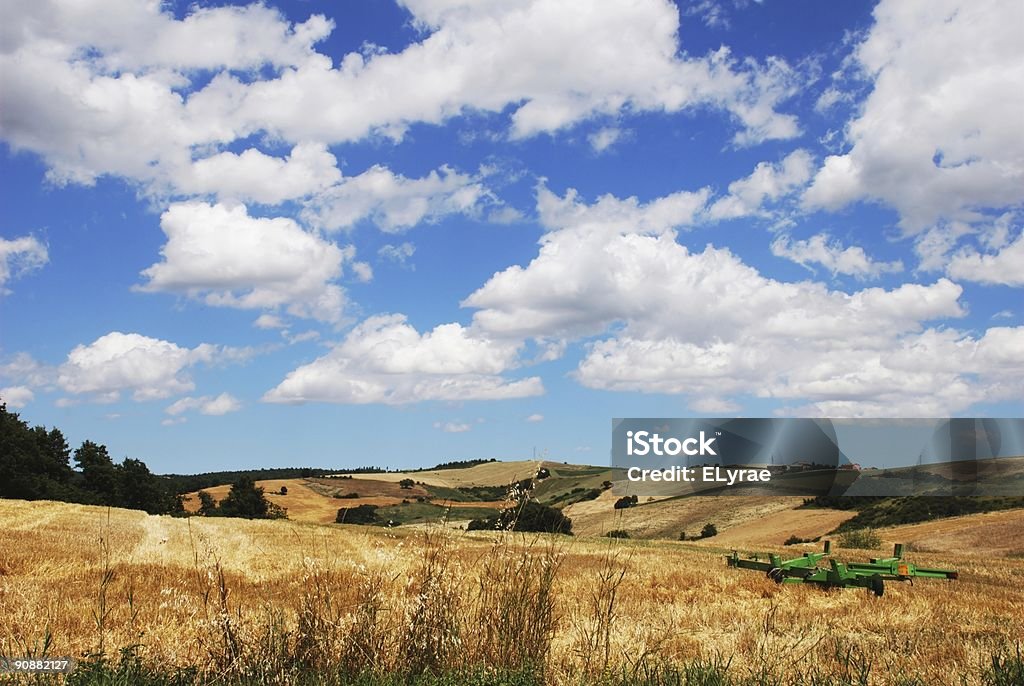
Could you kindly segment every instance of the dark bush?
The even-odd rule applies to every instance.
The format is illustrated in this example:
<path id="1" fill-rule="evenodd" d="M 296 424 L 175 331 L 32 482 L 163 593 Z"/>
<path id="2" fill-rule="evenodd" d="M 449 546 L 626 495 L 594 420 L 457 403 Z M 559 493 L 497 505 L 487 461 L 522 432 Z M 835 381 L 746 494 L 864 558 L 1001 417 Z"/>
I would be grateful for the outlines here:
<path id="1" fill-rule="evenodd" d="M 616 530 L 611 530 L 604 535 L 609 538 L 627 539 L 631 538 L 629 532 L 625 530 L 618 529 Z"/>
<path id="2" fill-rule="evenodd" d="M 716 527 L 713 523 L 708 523 L 702 528 L 700 538 L 707 538 L 716 536 L 718 532 Z"/>
<path id="3" fill-rule="evenodd" d="M 616 501 L 614 505 L 614 509 L 625 509 L 637 505 L 638 501 L 638 497 L 635 495 L 631 496 L 624 496 L 620 498 Z"/>
<path id="4" fill-rule="evenodd" d="M 377 505 L 364 504 L 351 508 L 341 508 L 337 511 L 336 520 L 337 523 L 359 524 L 374 524 L 381 523 L 376 513 Z"/>

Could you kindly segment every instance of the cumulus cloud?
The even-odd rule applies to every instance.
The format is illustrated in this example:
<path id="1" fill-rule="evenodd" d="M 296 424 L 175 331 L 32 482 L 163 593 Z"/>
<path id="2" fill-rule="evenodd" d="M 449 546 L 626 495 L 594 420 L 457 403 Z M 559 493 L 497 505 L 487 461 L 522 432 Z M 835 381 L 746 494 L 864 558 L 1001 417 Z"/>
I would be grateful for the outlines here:
<path id="1" fill-rule="evenodd" d="M 807 240 L 794 240 L 786 234 L 780 235 L 771 243 L 772 254 L 795 262 L 813 271 L 812 264 L 819 264 L 834 275 L 841 274 L 853 276 L 859 279 L 875 278 L 884 273 L 900 272 L 904 269 L 901 261 L 879 262 L 869 257 L 860 246 L 852 246 L 844 247 L 840 242 L 833 239 L 826 233 L 813 235 Z"/>
<path id="2" fill-rule="evenodd" d="M 90 184 L 107 173 L 158 187 L 179 184 L 176 191 L 246 196 L 238 200 L 269 203 L 313 192 L 338 175 L 324 146 L 382 135 L 399 139 L 413 122 L 440 123 L 467 112 L 511 113 L 511 136 L 519 138 L 562 130 L 594 116 L 646 111 L 675 112 L 698 107 L 718 108 L 738 124 L 737 143 L 792 137 L 798 133 L 796 118 L 777 109 L 794 91 L 794 71 L 781 59 L 737 60 L 724 48 L 703 56 L 689 56 L 680 47 L 678 10 L 668 0 L 607 0 L 586 13 L 556 0 L 531 0 L 515 3 L 466 2 L 437 4 L 412 0 L 405 2 L 422 37 L 395 55 L 375 49 L 349 53 L 337 63 L 315 48 L 333 30 L 333 23 L 319 14 L 296 24 L 266 6 L 192 8 L 180 20 L 158 3 L 135 0 L 98 3 L 20 2 L 11 10 L 0 41 L 0 85 L 6 96 L 0 119 L 0 132 L 13 149 L 34 151 L 45 159 L 52 181 Z M 216 150 L 259 134 L 296 146 L 288 159 L 275 159 L 255 149 L 237 153 Z M 275 169 L 284 182 L 277 188 L 260 176 L 252 188 L 240 188 L 224 171 L 251 178 Z M 214 154 L 193 164 L 195 153 Z"/>
<path id="3" fill-rule="evenodd" d="M 16 409 L 22 408 L 26 405 L 34 400 L 34 394 L 32 390 L 25 386 L 8 386 L 10 387 L 0 388 L 0 403 L 5 403 L 9 408 Z"/>
<path id="4" fill-rule="evenodd" d="M 274 157 L 251 147 L 239 154 L 224 152 L 200 159 L 174 172 L 173 191 L 179 194 L 190 195 L 216 195 L 221 201 L 251 202 L 273 205 L 321 192 L 342 181 L 342 173 L 337 167 L 337 160 L 322 143 L 304 143 L 295 146 L 287 158 Z"/>
<path id="5" fill-rule="evenodd" d="M 361 220 L 369 218 L 382 230 L 389 233 L 401 232 L 424 221 L 433 222 L 449 214 L 460 213 L 473 214 L 488 193 L 479 180 L 446 167 L 431 172 L 425 177 L 414 179 L 395 174 L 387 168 L 376 165 L 356 177 L 349 177 L 318 194 L 308 202 L 303 213 L 303 218 L 312 225 L 329 231 L 351 227 Z"/>
<path id="6" fill-rule="evenodd" d="M 49 256 L 46 246 L 33 236 L 25 236 L 8 240 L 0 237 L 0 295 L 5 295 L 11 293 L 5 286 L 8 281 L 40 268 L 49 262 Z"/>
<path id="7" fill-rule="evenodd" d="M 474 328 L 498 338 L 584 341 L 585 354 L 573 376 L 585 387 L 609 390 L 687 395 L 695 408 L 734 409 L 736 396 L 745 395 L 790 401 L 845 402 L 844 412 L 866 412 L 882 403 L 909 411 L 957 412 L 976 402 L 1016 396 L 1024 375 L 1004 359 L 994 357 L 995 329 L 980 337 L 950 329 L 929 328 L 929 322 L 964 316 L 961 287 L 945 278 L 930 284 L 906 284 L 890 289 L 834 290 L 814 281 L 786 282 L 766 277 L 727 249 L 710 246 L 695 251 L 681 244 L 670 222 L 647 222 L 647 232 L 625 222 L 616 230 L 593 216 L 597 206 L 620 207 L 608 198 L 583 208 L 575 198 L 572 211 L 548 215 L 566 222 L 543 236 L 538 256 L 524 267 L 513 266 L 495 275 L 464 302 L 475 309 Z M 892 351 L 911 349 L 939 333 L 966 349 L 989 350 L 957 361 L 942 352 L 920 357 L 924 366 L 914 370 Z M 855 254 L 842 250 L 835 256 L 856 265 Z M 999 339 L 1016 347 L 1016 332 Z M 644 226 L 643 212 L 631 213 Z M 538 205 L 553 201 L 540 195 Z"/>
<path id="8" fill-rule="evenodd" d="M 334 281 L 341 276 L 346 253 L 336 245 L 302 229 L 295 221 L 285 218 L 262 218 L 250 216 L 244 206 L 190 202 L 173 204 L 161 217 L 161 227 L 168 239 L 161 251 L 163 260 L 142 271 L 147 280 L 138 290 L 150 292 L 162 291 L 180 293 L 212 305 L 251 309 L 272 309 L 284 307 L 289 314 L 335 323 L 342 320 L 346 294 Z M 273 320 L 262 320 L 265 326 Z"/>
<path id="9" fill-rule="evenodd" d="M 1024 139 L 1019 134 L 1019 122 L 1024 111 L 1024 92 L 1015 86 L 1024 78 L 1024 52 L 1021 48 L 1019 28 L 1024 22 L 1024 4 L 994 0 L 883 0 L 874 10 L 875 22 L 855 51 L 854 58 L 874 87 L 846 131 L 848 153 L 827 157 L 803 199 L 809 207 L 835 209 L 860 199 L 881 200 L 898 210 L 904 231 L 915 234 L 943 220 L 974 220 L 983 209 L 1018 205 L 1024 198 Z"/>
<path id="10" fill-rule="evenodd" d="M 997 284 L 1011 286 L 1024 286 L 1024 231 L 1015 240 L 996 252 L 990 253 L 980 253 L 972 248 L 963 248 L 952 257 L 947 268 L 947 273 L 954 278 L 989 284 Z"/>
<path id="11" fill-rule="evenodd" d="M 326 402 L 360 404 L 374 403 L 401 404 L 427 400 L 446 400 L 453 401 L 526 397 L 543 394 L 543 387 L 540 378 L 509 379 L 501 375 L 516 366 L 519 345 L 491 340 L 457 324 L 445 324 L 421 334 L 408 324 L 404 315 L 376 315 L 359 324 L 327 354 L 289 373 L 279 385 L 264 395 L 264 401 L 285 403 Z"/>
<path id="12" fill-rule="evenodd" d="M 713 220 L 731 219 L 755 215 L 764 214 L 762 207 L 765 202 L 775 201 L 786 195 L 790 194 L 801 187 L 811 178 L 813 159 L 808 151 L 800 149 L 791 153 L 777 164 L 762 162 L 757 165 L 751 175 L 731 183 L 728 188 L 728 195 L 715 201 L 708 210 L 708 217 Z"/>
<path id="13" fill-rule="evenodd" d="M 215 345 L 203 344 L 191 349 L 182 347 L 168 341 L 148 337 L 135 333 L 123 333 L 115 331 L 104 335 L 87 345 L 78 345 L 69 353 L 65 362 L 58 367 L 56 383 L 63 391 L 76 395 L 88 394 L 97 402 L 112 402 L 118 400 L 122 392 L 131 392 L 134 400 L 141 401 L 165 398 L 194 390 L 194 383 L 188 373 L 189 368 L 199 363 L 211 363 L 218 359 L 221 351 Z"/>
<path id="14" fill-rule="evenodd" d="M 230 394 L 225 392 L 217 396 L 185 397 L 176 401 L 166 408 L 165 412 L 172 416 L 178 416 L 190 411 L 197 411 L 204 415 L 219 416 L 240 410 L 242 406 L 240 401 Z"/>

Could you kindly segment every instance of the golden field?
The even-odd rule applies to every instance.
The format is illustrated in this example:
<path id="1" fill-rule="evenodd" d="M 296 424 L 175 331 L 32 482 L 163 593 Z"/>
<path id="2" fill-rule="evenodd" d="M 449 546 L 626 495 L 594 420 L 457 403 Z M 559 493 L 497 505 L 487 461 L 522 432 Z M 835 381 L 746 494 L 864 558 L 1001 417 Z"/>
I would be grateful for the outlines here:
<path id="1" fill-rule="evenodd" d="M 264 661 L 271 672 L 285 652 L 314 664 L 342 659 L 354 668 L 400 669 L 415 658 L 441 665 L 513 663 L 526 657 L 543 660 L 548 683 L 578 683 L 581 675 L 628 669 L 644 661 L 732 658 L 730 670 L 738 675 L 834 672 L 850 659 L 871 662 L 871 683 L 895 684 L 908 673 L 929 684 L 977 683 L 980 669 L 993 652 L 1024 636 L 1024 560 L 964 553 L 911 553 L 915 563 L 959 568 L 959 582 L 888 583 L 882 599 L 857 589 L 825 591 L 809 586 L 778 586 L 757 573 L 727 568 L 715 539 L 690 543 L 415 529 L 406 530 L 272 521 L 151 516 L 140 512 L 57 503 L 0 500 L 0 612 L 4 655 L 37 651 L 47 633 L 53 635 L 48 655 L 116 654 L 120 648 L 135 645 L 144 661 L 170 669 L 192 665 L 216 674 L 236 661 Z M 1021 512 L 1000 513 L 1004 527 L 1015 517 L 1019 536 Z M 864 558 L 874 551 L 839 551 L 839 557 Z"/>

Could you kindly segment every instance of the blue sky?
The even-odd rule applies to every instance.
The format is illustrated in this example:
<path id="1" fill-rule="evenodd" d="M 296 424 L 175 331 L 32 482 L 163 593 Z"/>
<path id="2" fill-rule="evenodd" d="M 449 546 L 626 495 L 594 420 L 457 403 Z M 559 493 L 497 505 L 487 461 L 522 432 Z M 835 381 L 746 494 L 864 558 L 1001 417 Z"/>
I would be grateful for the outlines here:
<path id="1" fill-rule="evenodd" d="M 909 1 L 872 3 L 607 1 L 574 7 L 553 0 L 304 2 L 245 5 L 117 1 L 8 3 L 0 46 L 0 397 L 31 423 L 60 426 L 74 445 L 90 437 L 161 472 L 292 465 L 403 467 L 482 457 L 607 463 L 613 416 L 1020 416 L 1024 394 L 1024 245 L 1020 207 L 1024 198 L 1024 49 L 1017 35 L 1024 11 L 1018 2 Z"/>

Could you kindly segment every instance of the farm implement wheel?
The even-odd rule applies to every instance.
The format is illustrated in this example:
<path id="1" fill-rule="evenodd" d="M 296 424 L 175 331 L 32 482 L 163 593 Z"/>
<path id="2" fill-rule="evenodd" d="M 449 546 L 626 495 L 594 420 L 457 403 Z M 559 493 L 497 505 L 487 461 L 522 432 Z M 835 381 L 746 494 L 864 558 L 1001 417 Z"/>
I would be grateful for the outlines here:
<path id="1" fill-rule="evenodd" d="M 777 567 L 773 567 L 767 571 L 766 576 L 777 584 L 781 584 L 783 582 L 784 574 L 782 569 Z"/>
<path id="2" fill-rule="evenodd" d="M 875 575 L 871 577 L 871 584 L 870 588 L 874 594 L 878 597 L 882 597 L 884 593 L 884 582 L 883 578 L 879 575 Z"/>

